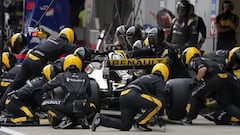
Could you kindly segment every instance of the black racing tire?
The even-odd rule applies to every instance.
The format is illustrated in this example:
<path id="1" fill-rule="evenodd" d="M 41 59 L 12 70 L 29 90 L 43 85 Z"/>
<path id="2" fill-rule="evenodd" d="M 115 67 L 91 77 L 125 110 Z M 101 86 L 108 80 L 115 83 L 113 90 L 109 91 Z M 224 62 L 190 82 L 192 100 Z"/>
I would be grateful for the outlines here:
<path id="1" fill-rule="evenodd" d="M 188 102 L 191 92 L 189 85 L 192 79 L 190 78 L 174 78 L 176 79 L 171 79 L 166 83 L 165 90 L 166 90 L 168 94 L 166 112 L 169 120 L 180 120 L 184 118 L 186 114 L 186 106 Z"/>
<path id="2" fill-rule="evenodd" d="M 90 95 L 89 100 L 92 104 L 93 102 L 96 107 L 96 109 L 94 113 L 92 114 L 91 115 L 88 120 L 90 123 L 97 112 L 98 113 L 99 113 L 101 108 L 101 94 L 99 86 L 97 82 L 93 79 L 90 80 L 91 93 L 91 97 Z"/>

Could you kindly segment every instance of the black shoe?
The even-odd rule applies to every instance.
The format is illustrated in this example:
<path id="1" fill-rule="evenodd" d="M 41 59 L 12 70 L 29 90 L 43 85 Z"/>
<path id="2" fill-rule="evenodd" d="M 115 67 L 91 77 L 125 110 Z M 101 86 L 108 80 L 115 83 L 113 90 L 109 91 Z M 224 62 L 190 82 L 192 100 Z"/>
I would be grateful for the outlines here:
<path id="1" fill-rule="evenodd" d="M 90 128 L 88 123 L 87 119 L 83 119 L 81 122 L 82 129 L 89 129 Z"/>
<path id="2" fill-rule="evenodd" d="M 135 124 L 134 126 L 138 129 L 142 130 L 143 131 L 152 131 L 152 129 L 147 127 L 147 125 L 145 124 Z"/>
<path id="3" fill-rule="evenodd" d="M 14 124 L 11 120 L 11 118 L 4 115 L 1 115 L 0 118 L 0 124 Z"/>
<path id="4" fill-rule="evenodd" d="M 91 129 L 92 131 L 96 131 L 96 129 L 99 125 L 100 127 L 101 118 L 100 117 L 100 113 L 96 113 L 93 120 L 91 124 Z"/>
<path id="5" fill-rule="evenodd" d="M 158 126 L 159 124 L 160 130 L 161 132 L 165 132 L 166 130 L 166 126 L 164 120 L 162 118 L 158 118 L 157 120 Z"/>
<path id="6" fill-rule="evenodd" d="M 188 118 L 185 118 L 181 120 L 181 124 L 184 125 L 192 125 L 192 120 Z"/>
<path id="7" fill-rule="evenodd" d="M 61 122 L 56 126 L 53 128 L 58 129 L 65 129 L 71 127 L 71 126 L 73 123 L 70 118 L 66 117 L 63 117 Z"/>

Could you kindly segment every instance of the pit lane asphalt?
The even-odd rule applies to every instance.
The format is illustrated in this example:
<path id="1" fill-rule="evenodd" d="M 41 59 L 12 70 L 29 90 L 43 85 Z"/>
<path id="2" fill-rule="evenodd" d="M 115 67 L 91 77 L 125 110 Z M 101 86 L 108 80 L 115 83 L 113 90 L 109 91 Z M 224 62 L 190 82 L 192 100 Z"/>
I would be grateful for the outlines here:
<path id="1" fill-rule="evenodd" d="M 118 135 L 123 135 L 121 134 L 130 135 L 138 135 L 142 134 L 147 135 L 145 134 L 158 135 L 162 134 L 169 135 L 239 135 L 240 131 L 240 126 L 226 126 L 216 125 L 213 123 L 200 116 L 195 120 L 193 121 L 193 125 L 189 126 L 185 126 L 176 124 L 168 123 L 166 125 L 166 131 L 167 132 L 161 133 L 158 126 L 150 126 L 153 130 L 152 132 L 148 132 L 140 131 L 134 128 L 134 127 L 128 132 L 124 131 L 120 131 L 116 129 L 102 127 L 98 127 L 95 132 L 93 132 L 89 129 L 83 129 L 79 128 L 75 129 L 53 129 L 53 128 L 49 126 L 45 126 L 23 127 L 1 127 L 0 130 L 0 134 L 2 135 L 2 130 L 5 129 L 9 130 L 8 134 L 5 135 L 97 135 L 113 135 L 111 134 Z"/>

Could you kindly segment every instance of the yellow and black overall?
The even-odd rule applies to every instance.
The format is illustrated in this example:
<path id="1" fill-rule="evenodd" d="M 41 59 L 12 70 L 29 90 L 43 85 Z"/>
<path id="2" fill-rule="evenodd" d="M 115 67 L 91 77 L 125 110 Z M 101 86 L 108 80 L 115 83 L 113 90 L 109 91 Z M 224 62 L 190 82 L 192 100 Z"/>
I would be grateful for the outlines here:
<path id="1" fill-rule="evenodd" d="M 79 46 L 73 45 L 68 43 L 68 41 L 60 37 L 61 38 L 53 39 L 48 39 L 40 45 L 38 45 L 34 48 L 28 52 L 27 56 L 24 60 L 21 68 L 14 79 L 14 82 L 8 87 L 1 100 L 1 101 L 5 101 L 7 93 L 12 92 L 10 91 L 15 90 L 21 88 L 25 84 L 28 79 L 33 79 L 33 78 L 42 76 L 41 72 L 42 72 L 43 67 L 50 61 L 54 61 L 58 59 L 60 55 L 64 54 L 65 53 L 69 54 L 74 52 L 74 50 Z"/>
<path id="2" fill-rule="evenodd" d="M 100 116 L 100 123 L 102 126 L 114 128 L 124 131 L 129 131 L 134 123 L 137 124 L 143 124 L 141 125 L 147 124 L 148 121 L 155 115 L 159 112 L 161 112 L 165 107 L 165 99 L 163 93 L 164 85 L 165 85 L 161 75 L 159 74 L 154 74 L 156 73 L 142 76 L 129 84 L 126 89 L 121 92 L 120 101 L 119 99 L 120 103 L 121 119 L 117 118 L 106 116 L 102 114 Z M 141 109 L 145 109 L 145 112 L 138 118 L 136 120 L 134 119 Z"/>
<path id="3" fill-rule="evenodd" d="M 237 118 L 240 118 L 240 110 L 236 105 L 235 107 L 235 102 L 231 99 L 233 99 L 232 91 L 235 87 L 233 82 L 232 84 L 233 77 L 234 79 L 233 74 L 228 72 L 215 62 L 207 58 L 197 57 L 198 58 L 194 58 L 190 61 L 189 68 L 193 70 L 197 73 L 199 68 L 207 67 L 207 69 L 206 73 L 203 78 L 204 79 L 203 83 L 202 83 L 193 89 L 192 92 L 189 102 L 186 108 L 187 112 L 186 118 L 191 119 L 191 120 L 196 118 L 202 105 L 203 105 L 207 97 L 208 98 L 214 98 L 217 102 L 221 109 L 228 113 Z"/>
<path id="4" fill-rule="evenodd" d="M 41 104 L 43 100 L 43 85 L 48 81 L 43 77 L 37 77 L 30 81 L 21 88 L 16 91 L 13 91 L 10 95 L 10 92 L 5 102 L 5 106 L 8 112 L 12 114 L 14 116 L 10 120 L 11 123 L 22 123 L 30 121 L 28 120 L 33 120 L 33 118 L 37 118 L 35 116 L 35 111 L 42 106 L 41 105 Z"/>

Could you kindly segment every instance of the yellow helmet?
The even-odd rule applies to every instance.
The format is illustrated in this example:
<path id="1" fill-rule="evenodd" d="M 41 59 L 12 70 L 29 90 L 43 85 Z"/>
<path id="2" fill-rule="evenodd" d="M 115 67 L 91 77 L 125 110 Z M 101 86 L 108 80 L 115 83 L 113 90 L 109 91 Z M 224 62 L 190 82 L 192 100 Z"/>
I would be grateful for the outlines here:
<path id="1" fill-rule="evenodd" d="M 228 56 L 226 59 L 226 64 L 232 66 L 239 63 L 240 61 L 240 47 L 235 47 L 229 51 Z"/>
<path id="2" fill-rule="evenodd" d="M 196 56 L 200 56 L 201 54 L 199 50 L 195 47 L 189 47 L 185 49 L 182 53 L 181 60 L 184 65 L 188 65 L 189 64 L 191 59 Z"/>
<path id="3" fill-rule="evenodd" d="M 63 69 L 65 72 L 68 68 L 72 67 L 72 66 L 80 71 L 81 71 L 82 67 L 82 61 L 79 57 L 72 54 L 71 54 L 67 56 L 66 56 L 63 63 Z"/>
<path id="4" fill-rule="evenodd" d="M 59 36 L 65 37 L 68 41 L 69 43 L 73 43 L 74 41 L 74 31 L 70 28 L 65 28 L 61 30 L 59 34 Z"/>
<path id="5" fill-rule="evenodd" d="M 15 34 L 11 37 L 10 42 L 11 51 L 14 53 L 20 53 L 20 51 L 22 51 L 27 45 L 27 38 L 21 33 L 17 33 Z"/>
<path id="6" fill-rule="evenodd" d="M 169 76 L 169 71 L 168 67 L 164 64 L 163 63 L 159 63 L 157 64 L 152 68 L 152 72 L 150 73 L 154 73 L 157 72 L 157 71 L 161 73 L 164 79 L 164 81 L 167 81 Z"/>
<path id="7" fill-rule="evenodd" d="M 5 67 L 9 69 L 13 67 L 17 61 L 15 56 L 11 53 L 7 52 L 3 52 L 2 55 L 2 63 Z"/>
<path id="8" fill-rule="evenodd" d="M 55 70 L 53 65 L 49 64 L 47 65 L 43 68 L 42 73 L 48 81 L 52 79 L 57 75 L 57 71 Z"/>

